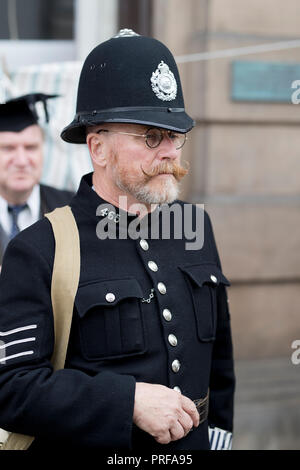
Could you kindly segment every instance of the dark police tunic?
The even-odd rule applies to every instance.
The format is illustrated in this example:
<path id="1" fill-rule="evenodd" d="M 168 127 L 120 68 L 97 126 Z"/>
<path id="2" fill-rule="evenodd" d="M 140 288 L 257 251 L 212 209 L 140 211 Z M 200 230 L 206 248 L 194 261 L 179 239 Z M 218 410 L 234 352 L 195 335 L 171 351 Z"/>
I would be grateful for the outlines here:
<path id="1" fill-rule="evenodd" d="M 117 239 L 100 240 L 96 235 L 97 224 L 111 213 L 110 206 L 100 215 L 96 215 L 97 206 L 106 204 L 91 187 L 91 174 L 83 178 L 78 192 L 70 204 L 79 228 L 81 249 L 81 267 L 79 287 L 76 297 L 66 366 L 64 370 L 53 373 L 50 362 L 53 348 L 53 323 L 50 290 L 55 246 L 51 226 L 47 219 L 38 222 L 18 235 L 9 245 L 5 255 L 0 285 L 0 405 L 0 428 L 36 436 L 32 449 L 50 445 L 49 441 L 58 445 L 85 448 L 120 448 L 140 451 L 158 449 L 164 452 L 182 449 L 209 449 L 208 424 L 232 431 L 234 379 L 229 313 L 225 286 L 229 284 L 222 272 L 208 214 L 204 213 L 204 246 L 197 250 L 187 250 L 184 239 L 173 236 L 171 240 L 156 238 L 122 239 L 117 229 Z M 133 425 L 132 420 L 136 380 L 171 387 L 179 387 L 183 394 L 194 400 L 205 396 L 210 388 L 210 406 L 208 419 L 184 438 L 166 445 L 160 445 L 150 436 Z M 115 213 L 111 217 L 117 224 L 118 209 L 114 207 Z M 127 223 L 134 221 L 134 217 L 129 215 Z M 157 219 L 161 225 L 161 213 Z"/>

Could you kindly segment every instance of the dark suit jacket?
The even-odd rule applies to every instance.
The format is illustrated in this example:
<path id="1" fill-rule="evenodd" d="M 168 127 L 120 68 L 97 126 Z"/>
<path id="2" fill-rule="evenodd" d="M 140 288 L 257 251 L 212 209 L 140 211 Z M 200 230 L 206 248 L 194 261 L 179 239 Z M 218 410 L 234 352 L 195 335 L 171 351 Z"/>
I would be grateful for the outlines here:
<path id="1" fill-rule="evenodd" d="M 69 203 L 73 195 L 73 193 L 69 191 L 61 190 L 45 185 L 41 184 L 40 187 L 41 204 L 40 207 L 40 217 L 43 218 L 44 214 L 53 210 L 58 207 L 61 207 Z M 5 249 L 9 241 L 8 237 L 0 224 L 0 265 L 1 265 Z"/>

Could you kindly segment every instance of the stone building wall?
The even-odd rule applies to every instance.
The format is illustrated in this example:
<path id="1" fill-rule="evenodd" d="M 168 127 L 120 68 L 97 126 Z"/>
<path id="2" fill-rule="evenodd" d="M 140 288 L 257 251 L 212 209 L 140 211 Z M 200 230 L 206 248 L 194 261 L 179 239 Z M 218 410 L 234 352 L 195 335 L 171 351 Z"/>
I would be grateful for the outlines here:
<path id="1" fill-rule="evenodd" d="M 184 183 L 182 196 L 188 200 L 205 204 L 213 222 L 224 271 L 232 283 L 229 293 L 236 358 L 241 359 L 270 358 L 291 355 L 291 342 L 300 337 L 300 177 L 300 107 L 291 103 L 261 102 L 236 102 L 231 99 L 232 75 L 232 63 L 236 60 L 287 64 L 300 63 L 300 47 L 290 49 L 194 62 L 179 65 L 182 75 L 187 109 L 198 124 L 190 135 L 183 157 L 191 163 L 192 171 Z M 300 1 L 296 0 L 254 0 L 250 2 L 242 0 L 171 0 L 167 1 L 155 0 L 154 35 L 166 42 L 177 58 L 188 54 L 275 43 L 299 38 Z"/>
<path id="2" fill-rule="evenodd" d="M 187 109 L 198 123 L 190 135 L 184 153 L 192 169 L 183 186 L 182 197 L 186 200 L 204 203 L 212 219 L 224 271 L 232 283 L 229 293 L 237 382 L 236 390 L 233 449 L 300 449 L 300 366 L 292 363 L 292 342 L 300 336 L 300 107 L 289 102 L 239 102 L 231 100 L 232 65 L 235 60 L 271 64 L 300 64 L 300 47 L 288 49 L 180 64 Z M 300 0 L 193 0 L 155 0 L 154 35 L 166 42 L 177 57 L 188 54 L 232 49 L 299 39 Z M 297 75 L 291 74 L 291 81 L 300 79 Z"/>

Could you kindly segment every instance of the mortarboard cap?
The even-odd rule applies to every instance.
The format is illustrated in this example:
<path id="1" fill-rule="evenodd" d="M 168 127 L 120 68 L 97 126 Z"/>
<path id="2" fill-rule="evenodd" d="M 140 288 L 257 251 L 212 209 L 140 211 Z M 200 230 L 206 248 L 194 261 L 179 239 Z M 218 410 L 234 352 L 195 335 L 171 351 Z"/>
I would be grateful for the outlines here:
<path id="1" fill-rule="evenodd" d="M 47 106 L 47 101 L 48 99 L 57 97 L 59 95 L 49 95 L 41 93 L 33 93 L 14 98 L 0 105 L 0 132 L 10 131 L 11 132 L 19 132 L 28 127 L 35 124 L 38 124 L 39 117 L 35 106 L 37 102 L 42 102 L 44 107 L 45 117 L 47 123 L 49 120 L 49 116 Z"/>

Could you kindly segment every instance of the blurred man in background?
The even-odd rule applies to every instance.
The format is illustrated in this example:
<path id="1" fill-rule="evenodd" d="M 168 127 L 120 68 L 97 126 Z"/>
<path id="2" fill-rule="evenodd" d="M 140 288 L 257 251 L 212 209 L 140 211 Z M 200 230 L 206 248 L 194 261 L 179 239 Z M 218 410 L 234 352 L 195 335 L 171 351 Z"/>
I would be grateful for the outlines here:
<path id="1" fill-rule="evenodd" d="M 41 177 L 43 164 L 43 151 L 44 137 L 42 128 L 38 125 L 38 117 L 35 107 L 37 102 L 43 102 L 47 121 L 48 121 L 47 100 L 55 96 L 37 93 L 18 97 L 0 105 L 0 267 L 7 243 L 20 231 L 39 220 L 45 213 L 68 203 L 72 196 L 71 192 L 56 189 L 39 183 Z"/>

